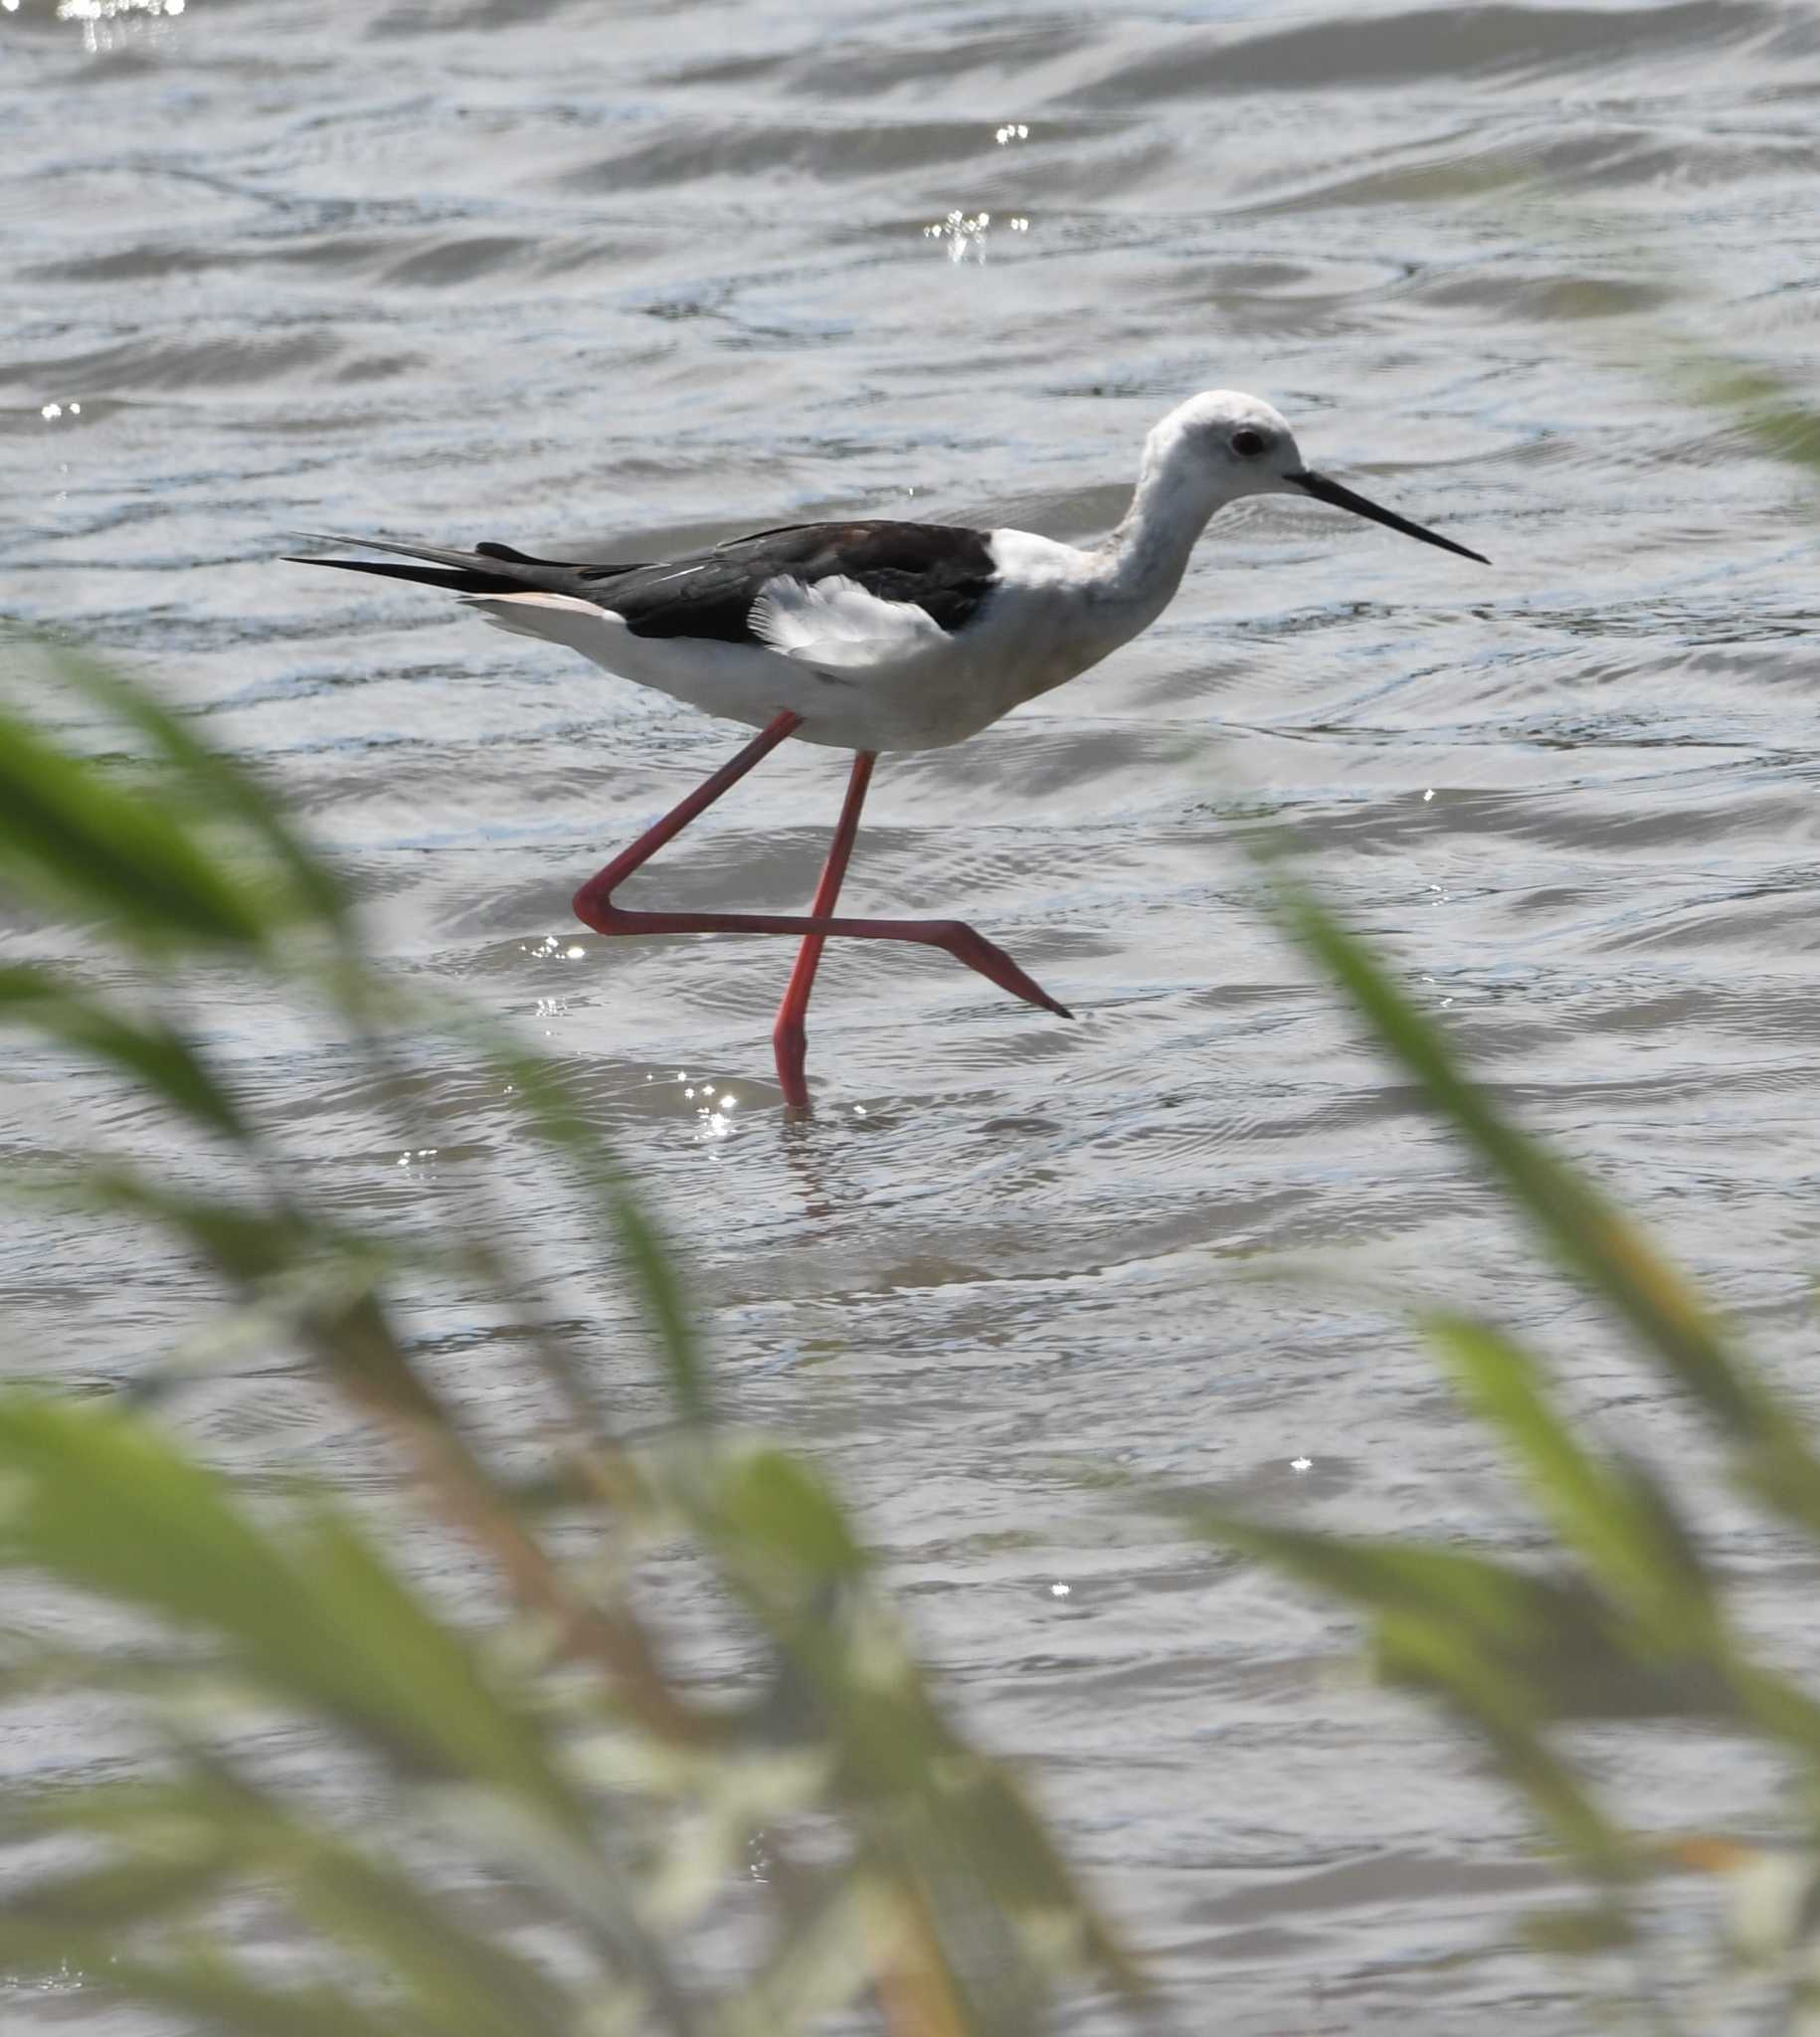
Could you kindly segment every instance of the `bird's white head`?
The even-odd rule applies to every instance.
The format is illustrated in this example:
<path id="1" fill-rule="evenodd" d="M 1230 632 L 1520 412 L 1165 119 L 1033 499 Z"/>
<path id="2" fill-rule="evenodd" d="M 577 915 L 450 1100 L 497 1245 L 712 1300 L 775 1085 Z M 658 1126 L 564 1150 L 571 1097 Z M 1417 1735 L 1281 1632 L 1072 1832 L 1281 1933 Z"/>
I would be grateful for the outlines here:
<path id="1" fill-rule="evenodd" d="M 1267 402 L 1243 393 L 1215 389 L 1189 398 L 1159 423 L 1147 441 L 1144 465 L 1147 471 L 1171 471 L 1184 488 L 1196 494 L 1211 492 L 1217 504 L 1256 494 L 1298 491 L 1291 477 L 1302 472 L 1305 465 L 1288 422 Z"/>
<path id="2" fill-rule="evenodd" d="M 1147 439 L 1138 494 L 1147 511 L 1161 523 L 1197 531 L 1218 507 L 1246 496 L 1276 494 L 1309 497 L 1340 507 L 1434 546 L 1487 564 L 1480 555 L 1378 505 L 1306 465 L 1288 423 L 1271 405 L 1253 396 L 1233 391 L 1208 391 L 1190 398 L 1162 420 Z"/>

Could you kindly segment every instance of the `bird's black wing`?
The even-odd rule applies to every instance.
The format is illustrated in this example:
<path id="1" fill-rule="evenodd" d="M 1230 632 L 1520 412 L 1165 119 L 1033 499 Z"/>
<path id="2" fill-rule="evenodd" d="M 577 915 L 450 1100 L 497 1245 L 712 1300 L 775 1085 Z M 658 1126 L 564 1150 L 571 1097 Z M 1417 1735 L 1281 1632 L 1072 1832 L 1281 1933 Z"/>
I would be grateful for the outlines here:
<path id="1" fill-rule="evenodd" d="M 686 637 L 744 644 L 756 642 L 748 623 L 754 601 L 767 582 L 781 575 L 812 584 L 836 575 L 853 581 L 877 598 L 921 607 L 945 631 L 964 628 L 992 587 L 996 573 L 987 535 L 971 528 L 884 521 L 792 525 L 755 533 L 670 564 L 616 575 L 597 597 L 624 617 L 633 634 L 657 637 Z"/>
<path id="2" fill-rule="evenodd" d="M 759 532 L 659 565 L 541 560 L 503 545 L 486 543 L 467 551 L 368 540 L 332 539 L 394 554 L 412 564 L 328 558 L 299 561 L 418 581 L 471 597 L 538 591 L 576 595 L 617 613 L 635 635 L 758 644 L 749 623 L 754 601 L 766 582 L 781 575 L 811 583 L 834 576 L 849 578 L 879 599 L 918 605 L 947 632 L 965 627 L 990 591 L 997 576 L 987 533 L 967 527 L 884 521 L 790 525 Z"/>

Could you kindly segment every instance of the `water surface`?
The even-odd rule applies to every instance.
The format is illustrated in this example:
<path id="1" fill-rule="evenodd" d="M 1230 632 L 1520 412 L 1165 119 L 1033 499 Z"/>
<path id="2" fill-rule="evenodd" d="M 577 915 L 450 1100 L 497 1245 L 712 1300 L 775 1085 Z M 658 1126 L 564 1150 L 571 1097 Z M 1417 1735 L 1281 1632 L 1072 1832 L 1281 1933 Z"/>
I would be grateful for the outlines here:
<path id="1" fill-rule="evenodd" d="M 1657 6 L 1106 5 L 1087 10 L 683 0 L 659 7 L 219 0 L 111 12 L 27 0 L 0 18 L 0 213 L 10 276 L 0 357 L 3 602 L 144 668 L 286 794 L 358 882 L 382 953 L 510 1017 L 566 1065 L 679 1236 L 741 1409 L 821 1452 L 860 1506 L 955 1696 L 988 1742 L 1029 1763 L 1065 1836 L 1184 2008 L 1241 2033 L 1585 2026 L 1574 1979 L 1515 1948 L 1515 1919 L 1542 1883 L 1521 1816 L 1432 1719 L 1341 1678 L 1347 1623 L 1103 1494 L 1103 1466 L 1349 1525 L 1526 1547 L 1534 1530 L 1386 1298 L 1418 1290 L 1491 1311 L 1542 1338 L 1631 1444 L 1675 1450 L 1687 1423 L 1561 1288 L 1259 913 L 1244 842 L 1288 826 L 1327 891 L 1397 958 L 1500 1090 L 1622 1189 L 1782 1365 L 1803 1353 L 1816 1218 L 1814 510 L 1798 476 L 1674 378 L 1690 348 L 1810 373 L 1815 333 L 1820 24 L 1806 6 L 1712 0 Z M 1255 503 L 1218 519 L 1166 620 L 1103 667 L 952 752 L 884 760 L 846 897 L 855 912 L 970 915 L 1081 1016 L 1071 1025 L 1018 1007 L 937 955 L 837 947 L 812 1013 L 813 1123 L 781 1112 L 767 1038 L 789 955 L 767 941 L 605 946 L 566 918 L 572 887 L 732 750 L 741 734 L 398 589 L 275 565 L 295 529 L 347 529 L 646 555 L 773 522 L 844 513 L 1009 522 L 1078 538 L 1116 518 L 1149 424 L 1202 386 L 1254 389 L 1291 415 L 1310 460 L 1493 556 L 1484 570 L 1314 507 Z M 350 1219 L 482 1177 L 564 1257 L 552 1190 L 500 1100 L 455 1069 L 406 1149 L 380 1145 L 337 1057 L 246 1004 L 210 1013 L 211 1033 Z M 5 1278 L 42 1364 L 86 1385 L 133 1378 L 196 1307 L 193 1284 L 142 1246 L 73 1230 L 23 1240 Z M 773 759 L 639 880 L 644 899 L 800 910 L 839 801 L 842 760 L 807 749 Z M 1766 1779 L 1725 1741 L 1659 1728 L 1598 1742 L 1606 1771 L 1683 1824 L 1762 1819 Z M 225 1462 L 334 1466 L 348 1439 L 283 1374 L 225 1378 L 192 1396 L 194 1427 Z M 1809 1579 L 1741 1514 L 1716 1552 L 1752 1573 L 1766 1629 L 1795 1644 L 1810 1627 Z M 26 1058 L 8 1088 L 17 1147 L 94 1117 L 88 1079 Z M 139 2030 L 131 2016 L 38 1995 L 6 2004 L 6 2026 Z M 640 1376 L 616 1296 L 579 1281 L 629 1396 Z M 425 1337 L 457 1379 L 472 1327 L 453 1319 Z M 1312 1259 L 1327 1281 L 1257 1279 Z"/>

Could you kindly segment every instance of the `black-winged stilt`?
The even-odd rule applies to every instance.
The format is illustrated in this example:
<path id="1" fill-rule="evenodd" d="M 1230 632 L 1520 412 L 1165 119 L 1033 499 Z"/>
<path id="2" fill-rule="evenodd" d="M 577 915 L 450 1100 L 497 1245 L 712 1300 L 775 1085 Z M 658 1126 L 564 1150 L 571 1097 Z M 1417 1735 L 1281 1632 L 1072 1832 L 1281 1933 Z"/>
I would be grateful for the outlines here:
<path id="1" fill-rule="evenodd" d="M 1176 593 L 1192 546 L 1215 510 L 1244 496 L 1309 495 L 1482 564 L 1483 556 L 1377 505 L 1306 466 L 1287 423 L 1268 403 L 1217 390 L 1183 403 L 1149 434 L 1131 509 L 1105 541 L 1086 550 L 1024 532 L 879 520 L 775 527 L 664 564 L 553 561 L 488 542 L 467 550 L 333 536 L 414 563 L 327 558 L 300 561 L 428 583 L 455 593 L 504 630 L 568 645 L 610 671 L 760 731 L 746 747 L 579 889 L 574 911 L 599 934 L 715 932 L 799 935 L 803 943 L 773 1030 L 778 1073 L 789 1104 L 807 1106 L 805 1018 L 825 938 L 882 938 L 939 947 L 1011 994 L 1058 1016 L 1070 1016 L 1005 954 L 963 922 L 874 920 L 833 916 L 877 753 L 951 745 L 1096 663 L 1151 625 Z M 785 739 L 855 751 L 846 796 L 810 915 L 632 911 L 613 902 L 615 889 Z"/>

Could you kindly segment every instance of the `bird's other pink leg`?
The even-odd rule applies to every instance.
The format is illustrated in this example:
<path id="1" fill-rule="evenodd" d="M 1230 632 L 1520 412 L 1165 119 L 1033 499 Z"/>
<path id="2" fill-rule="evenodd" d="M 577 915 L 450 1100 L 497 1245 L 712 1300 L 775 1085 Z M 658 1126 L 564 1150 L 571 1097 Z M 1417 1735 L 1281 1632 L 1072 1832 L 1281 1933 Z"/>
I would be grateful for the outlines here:
<path id="1" fill-rule="evenodd" d="M 806 1077 L 806 1014 L 826 936 L 813 932 L 804 939 L 774 1026 L 774 1046 L 780 1082 L 787 1102 L 794 1108 L 806 1108 L 810 1100 Z M 862 751 L 855 754 L 845 799 L 812 907 L 812 917 L 825 918 L 832 913 L 852 852 L 861 811 L 877 754 Z"/>
<path id="2" fill-rule="evenodd" d="M 800 726 L 801 717 L 787 711 L 780 713 L 753 740 L 652 827 L 633 842 L 578 890 L 572 902 L 576 917 L 603 936 L 634 931 L 663 931 L 653 923 L 661 915 L 626 913 L 612 904 L 612 892 Z"/>

